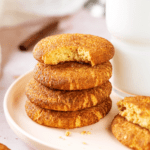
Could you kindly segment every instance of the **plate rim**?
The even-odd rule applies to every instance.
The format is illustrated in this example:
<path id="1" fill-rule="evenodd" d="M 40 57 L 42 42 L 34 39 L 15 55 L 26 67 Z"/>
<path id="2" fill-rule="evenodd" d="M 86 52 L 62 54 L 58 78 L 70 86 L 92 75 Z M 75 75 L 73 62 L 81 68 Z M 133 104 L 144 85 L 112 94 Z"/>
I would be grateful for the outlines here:
<path id="1" fill-rule="evenodd" d="M 36 143 L 42 146 L 45 146 L 45 148 L 57 149 L 61 149 L 63 148 L 59 146 L 59 145 L 60 144 L 56 145 L 52 143 L 47 143 L 35 137 L 27 132 L 19 126 L 11 116 L 9 112 L 8 105 L 9 100 L 8 97 L 10 93 L 14 86 L 20 82 L 20 80 L 21 80 L 27 76 L 28 76 L 33 73 L 33 70 L 31 70 L 22 75 L 11 84 L 7 90 L 5 94 L 3 104 L 4 114 L 7 122 L 9 126 L 12 130 L 21 140 L 35 148 L 37 148 Z M 20 135 L 22 135 L 27 138 L 28 138 L 27 143 L 24 139 L 20 138 L 21 137 L 17 135 L 16 132 L 20 133 Z M 72 147 L 68 147 L 70 148 L 65 147 L 66 150 L 75 149 Z M 34 145 L 33 143 L 34 141 Z"/>
<path id="2" fill-rule="evenodd" d="M 13 88 L 21 79 L 30 74 L 34 71 L 32 70 L 29 71 L 22 75 L 11 84 L 7 90 L 5 94 L 3 104 L 4 114 L 7 122 L 9 126 L 11 127 L 9 123 L 8 123 L 8 119 L 10 121 L 11 125 L 13 125 L 14 128 L 19 132 L 25 136 L 29 139 L 33 141 L 48 147 L 51 148 L 57 149 L 61 147 L 56 147 L 56 146 L 52 144 L 48 145 L 47 143 L 40 140 L 31 135 L 25 131 L 20 127 L 19 127 L 15 121 L 14 121 L 9 113 L 7 105 L 8 101 L 9 101 L 8 98 L 10 92 Z M 10 128 L 12 129 L 15 134 L 16 134 L 14 131 L 14 129 Z"/>

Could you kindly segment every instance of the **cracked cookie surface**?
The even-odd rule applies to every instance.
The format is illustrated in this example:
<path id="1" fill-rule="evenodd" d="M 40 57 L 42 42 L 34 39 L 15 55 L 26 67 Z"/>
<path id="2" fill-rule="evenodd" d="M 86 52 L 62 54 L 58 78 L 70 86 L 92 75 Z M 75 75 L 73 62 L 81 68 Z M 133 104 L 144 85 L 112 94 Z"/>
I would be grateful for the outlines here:
<path id="1" fill-rule="evenodd" d="M 96 106 L 88 108 L 82 110 L 74 111 L 66 111 L 68 112 L 61 111 L 57 111 L 45 109 L 39 107 L 32 103 L 28 100 L 26 101 L 25 108 L 27 115 L 34 121 L 39 124 L 51 127 L 61 128 L 65 128 L 69 129 L 74 128 L 81 127 L 93 124 L 97 122 L 106 115 L 110 111 L 112 104 L 112 102 L 110 98 L 107 98 L 104 102 Z"/>
<path id="2" fill-rule="evenodd" d="M 63 90 L 78 90 L 87 89 L 95 87 L 100 86 L 104 83 L 108 81 L 112 75 L 112 66 L 110 62 L 109 61 L 107 62 L 93 67 L 87 64 L 83 64 L 75 62 L 66 62 L 62 64 L 54 65 L 46 65 L 42 63 L 37 63 L 37 64 L 34 69 L 34 73 L 33 76 L 35 80 L 36 80 L 45 86 L 56 89 Z"/>
<path id="3" fill-rule="evenodd" d="M 150 97 L 146 96 L 136 96 L 134 97 L 126 97 L 122 100 L 117 103 L 119 111 L 119 114 L 124 117 L 129 121 L 133 123 L 138 124 L 141 126 L 147 128 L 150 132 Z"/>
<path id="4" fill-rule="evenodd" d="M 128 121 L 123 117 L 119 115 L 117 115 L 112 122 L 111 127 L 112 132 L 113 134 L 116 138 L 119 141 L 123 144 L 127 146 L 132 149 L 139 150 L 150 150 L 150 132 L 145 128 L 141 127 L 138 125 L 132 123 Z"/>
<path id="5" fill-rule="evenodd" d="M 41 107 L 42 108 L 61 111 L 74 111 L 83 109 L 94 106 L 103 102 L 107 98 L 108 98 L 111 92 L 112 88 L 111 83 L 108 81 L 101 86 L 90 89 L 83 90 L 69 91 L 57 90 L 48 88 L 44 86 L 40 83 L 35 80 L 36 79 L 31 79 L 29 83 L 27 84 L 26 89 L 26 95 L 29 100 L 36 105 Z"/>

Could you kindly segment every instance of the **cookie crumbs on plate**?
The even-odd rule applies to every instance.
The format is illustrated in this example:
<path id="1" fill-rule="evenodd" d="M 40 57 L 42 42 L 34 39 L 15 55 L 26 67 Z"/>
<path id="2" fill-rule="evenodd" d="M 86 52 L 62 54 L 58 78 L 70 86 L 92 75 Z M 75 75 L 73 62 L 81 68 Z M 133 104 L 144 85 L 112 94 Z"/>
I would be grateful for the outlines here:
<path id="1" fill-rule="evenodd" d="M 90 135 L 92 133 L 89 131 L 82 131 L 81 134 L 84 135 L 86 134 Z"/>
<path id="2" fill-rule="evenodd" d="M 92 133 L 89 131 L 87 131 L 87 134 L 90 135 Z"/>
<path id="3" fill-rule="evenodd" d="M 85 142 L 81 142 L 86 145 L 88 143 Z"/>
<path id="4" fill-rule="evenodd" d="M 64 134 L 67 136 L 68 136 L 72 133 L 68 131 Z"/>
<path id="5" fill-rule="evenodd" d="M 59 138 L 65 140 L 65 137 L 64 139 L 61 135 Z"/>
<path id="6" fill-rule="evenodd" d="M 81 133 L 82 135 L 86 134 L 86 131 L 82 131 Z"/>

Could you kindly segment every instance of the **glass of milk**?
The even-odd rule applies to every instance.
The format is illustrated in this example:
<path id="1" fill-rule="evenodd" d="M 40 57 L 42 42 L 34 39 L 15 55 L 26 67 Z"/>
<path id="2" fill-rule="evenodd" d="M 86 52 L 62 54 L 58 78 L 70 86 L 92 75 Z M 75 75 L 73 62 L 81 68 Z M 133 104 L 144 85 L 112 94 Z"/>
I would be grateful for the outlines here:
<path id="1" fill-rule="evenodd" d="M 106 17 L 107 25 L 108 29 L 111 34 L 111 41 L 115 48 L 115 55 L 112 61 L 113 65 L 113 77 L 112 82 L 114 89 L 122 95 L 126 94 L 133 95 L 141 95 L 150 96 L 150 1 L 148 0 L 106 0 Z"/>

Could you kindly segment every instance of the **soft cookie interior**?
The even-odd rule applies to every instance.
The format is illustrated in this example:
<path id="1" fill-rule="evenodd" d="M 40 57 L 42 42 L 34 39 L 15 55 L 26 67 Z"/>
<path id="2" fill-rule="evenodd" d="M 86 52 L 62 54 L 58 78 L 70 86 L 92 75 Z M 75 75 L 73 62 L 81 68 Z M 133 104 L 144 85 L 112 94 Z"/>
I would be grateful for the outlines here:
<path id="1" fill-rule="evenodd" d="M 69 61 L 75 61 L 88 63 L 92 64 L 92 66 L 94 65 L 92 61 L 91 62 L 91 58 L 89 53 L 90 52 L 83 49 L 84 48 L 73 47 L 67 47 L 59 49 L 49 52 L 42 56 L 42 60 L 43 60 L 45 64 L 51 64 L 55 65 L 62 62 Z"/>
<path id="2" fill-rule="evenodd" d="M 127 101 L 122 100 L 117 103 L 119 111 L 119 114 L 123 117 L 124 117 L 130 122 L 140 125 L 142 127 L 144 127 L 148 129 L 149 131 L 150 129 L 150 115 L 148 110 L 146 109 L 141 109 L 143 108 L 139 106 L 143 104 L 141 103 L 140 102 L 138 106 L 136 102 L 135 103 Z"/>

